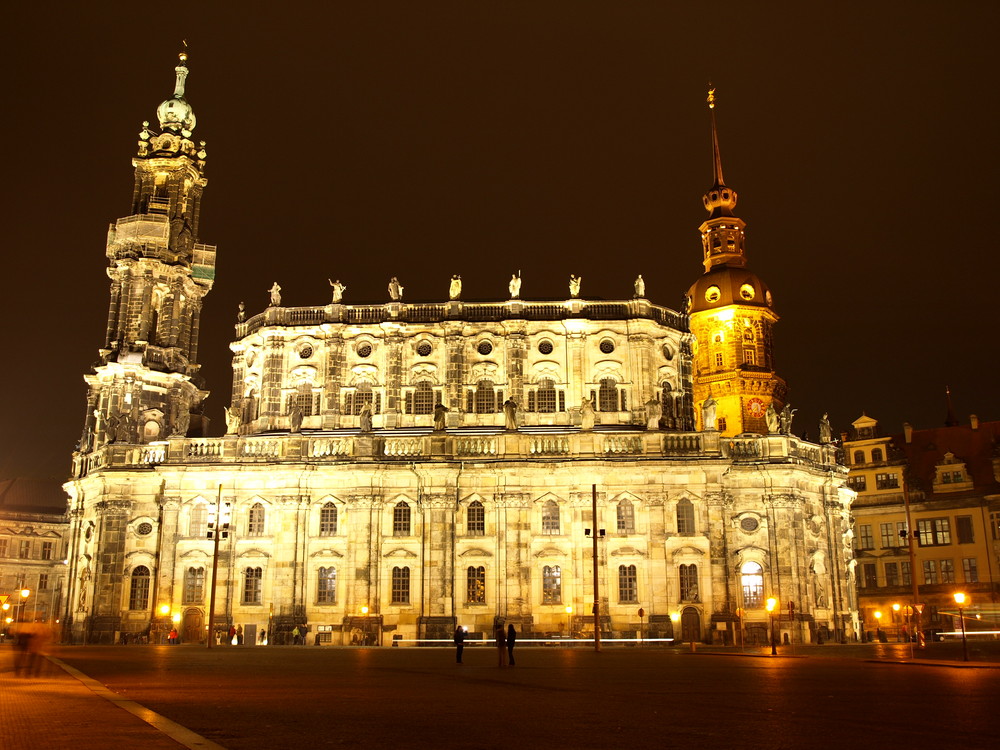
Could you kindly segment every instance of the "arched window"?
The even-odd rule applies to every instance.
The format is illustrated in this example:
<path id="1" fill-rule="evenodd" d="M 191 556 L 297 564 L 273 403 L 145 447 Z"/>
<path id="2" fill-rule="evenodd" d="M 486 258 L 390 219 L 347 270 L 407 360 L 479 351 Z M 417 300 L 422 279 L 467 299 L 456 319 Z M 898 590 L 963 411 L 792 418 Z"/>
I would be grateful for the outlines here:
<path id="1" fill-rule="evenodd" d="M 391 603 L 396 604 L 402 604 L 409 603 L 410 599 L 410 572 L 408 567 L 393 567 L 392 572 L 391 597 Z"/>
<path id="2" fill-rule="evenodd" d="M 264 534 L 265 516 L 264 506 L 260 502 L 256 502 L 250 509 L 248 515 L 247 536 L 261 536 Z"/>
<path id="3" fill-rule="evenodd" d="M 686 536 L 695 534 L 695 518 L 693 505 L 690 500 L 684 498 L 679 501 L 677 505 L 677 534 Z"/>
<path id="4" fill-rule="evenodd" d="M 467 570 L 467 603 L 486 603 L 486 584 L 485 567 L 481 566 L 469 566 Z"/>
<path id="5" fill-rule="evenodd" d="M 619 398 L 617 384 L 613 378 L 603 378 L 600 382 L 600 386 L 598 392 L 598 410 L 604 412 L 613 412 L 619 410 Z"/>
<path id="6" fill-rule="evenodd" d="M 632 504 L 629 500 L 625 499 L 618 503 L 616 515 L 617 519 L 617 529 L 618 533 L 629 534 L 634 533 L 634 510 Z"/>
<path id="7" fill-rule="evenodd" d="M 477 500 L 469 504 L 467 511 L 467 535 L 481 536 L 485 534 L 485 507 Z"/>
<path id="8" fill-rule="evenodd" d="M 322 604 L 336 604 L 336 569 L 333 567 L 321 567 L 318 569 L 317 588 L 317 603 Z"/>
<path id="9" fill-rule="evenodd" d="M 258 567 L 249 567 L 244 570 L 244 576 L 242 598 L 242 604 L 262 604 L 262 568 Z"/>
<path id="10" fill-rule="evenodd" d="M 430 383 L 423 381 L 416 385 L 413 395 L 413 414 L 429 414 L 433 413 L 435 404 L 435 393 Z"/>
<path id="11" fill-rule="evenodd" d="M 560 566 L 544 566 L 542 573 L 542 604 L 557 604 L 561 603 L 561 570 Z"/>
<path id="12" fill-rule="evenodd" d="M 130 578 L 130 587 L 129 610 L 144 610 L 148 607 L 148 603 L 150 587 L 150 570 L 145 566 L 140 565 L 133 569 Z"/>
<path id="13" fill-rule="evenodd" d="M 393 512 L 393 536 L 407 536 L 411 534 L 411 511 L 409 506 L 405 501 L 400 501 L 395 506 Z"/>
<path id="14" fill-rule="evenodd" d="M 878 448 L 874 448 L 872 451 L 872 462 L 874 463 L 883 462 L 883 453 L 882 449 Z"/>
<path id="15" fill-rule="evenodd" d="M 545 502 L 542 508 L 542 533 L 549 535 L 558 535 L 560 532 L 560 514 L 559 507 L 554 501 L 550 500 Z"/>
<path id="16" fill-rule="evenodd" d="M 760 608 L 763 604 L 764 599 L 763 594 L 764 589 L 763 570 L 760 564 L 753 562 L 746 562 L 741 567 L 741 582 L 743 597 L 743 603 L 746 608 Z"/>
<path id="17" fill-rule="evenodd" d="M 553 379 L 544 378 L 539 381 L 535 396 L 536 410 L 541 413 L 553 413 L 557 411 L 557 393 Z"/>
<path id="18" fill-rule="evenodd" d="M 380 409 L 380 400 L 374 392 L 372 384 L 366 381 L 362 381 L 357 384 L 353 393 L 348 392 L 345 396 L 345 406 L 344 413 L 356 416 L 360 415 L 364 404 L 370 404 L 372 413 L 379 413 Z"/>
<path id="19" fill-rule="evenodd" d="M 183 594 L 183 603 L 188 604 L 196 604 L 205 602 L 204 601 L 205 569 L 200 567 L 189 567 L 185 572 Z"/>
<path id="20" fill-rule="evenodd" d="M 191 506 L 189 522 L 189 536 L 205 538 L 207 535 L 207 529 L 208 507 L 206 503 L 199 502 Z"/>
<path id="21" fill-rule="evenodd" d="M 697 565 L 692 564 L 688 565 L 679 565 L 680 601 L 691 601 L 695 602 L 699 601 L 699 595 Z"/>
<path id="22" fill-rule="evenodd" d="M 496 413 L 498 410 L 494 384 L 491 380 L 481 380 L 477 383 L 474 400 L 474 411 L 478 414 Z"/>
<path id="23" fill-rule="evenodd" d="M 858 464 L 865 464 L 864 452 L 861 450 L 856 450 L 853 455 L 853 463 L 857 465 Z"/>
<path id="24" fill-rule="evenodd" d="M 638 601 L 637 590 L 637 570 L 635 565 L 619 565 L 619 603 L 633 603 Z"/>
<path id="25" fill-rule="evenodd" d="M 327 502 L 322 507 L 320 511 L 320 536 L 331 536 L 336 535 L 338 522 L 338 510 L 336 505 L 331 502 Z"/>

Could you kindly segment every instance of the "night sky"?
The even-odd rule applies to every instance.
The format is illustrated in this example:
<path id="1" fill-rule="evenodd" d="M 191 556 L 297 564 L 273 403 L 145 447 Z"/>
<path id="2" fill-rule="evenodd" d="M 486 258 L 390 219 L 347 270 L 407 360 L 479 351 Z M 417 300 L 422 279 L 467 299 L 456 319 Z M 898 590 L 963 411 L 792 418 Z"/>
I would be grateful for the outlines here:
<path id="1" fill-rule="evenodd" d="M 1000 4 L 990 2 L 813 4 L 704 3 L 679 12 L 670 3 L 582 2 L 470 3 L 285 3 L 265 16 L 244 3 L 150 5 L 138 3 L 21 4 L 5 9 L 4 164 L 3 420 L 0 424 L 0 478 L 27 476 L 65 480 L 84 419 L 86 373 L 103 341 L 109 303 L 104 242 L 108 223 L 129 213 L 136 134 L 172 90 L 180 40 L 190 43 L 188 94 L 209 153 L 200 241 L 218 246 L 216 286 L 206 299 L 200 346 L 213 434 L 221 434 L 231 385 L 229 342 L 239 300 L 251 315 L 265 308 L 271 283 L 279 281 L 287 307 L 327 304 L 329 276 L 347 283 L 346 302 L 385 301 L 387 279 L 398 275 L 407 301 L 445 299 L 451 274 L 462 274 L 465 299 L 503 299 L 511 272 L 522 270 L 524 298 L 565 297 L 570 273 L 583 275 L 583 298 L 631 297 L 633 277 L 642 272 L 652 301 L 680 310 L 683 293 L 702 272 L 698 226 L 706 217 L 700 198 L 712 182 L 707 83 L 717 86 L 717 116 L 726 183 L 740 193 L 736 213 L 747 222 L 749 266 L 771 287 L 779 315 L 774 358 L 798 413 L 793 430 L 815 436 L 817 419 L 828 410 L 836 434 L 866 410 L 889 431 L 943 424 L 948 384 L 959 420 L 1000 418 L 997 407 L 997 172 L 995 53 Z"/>

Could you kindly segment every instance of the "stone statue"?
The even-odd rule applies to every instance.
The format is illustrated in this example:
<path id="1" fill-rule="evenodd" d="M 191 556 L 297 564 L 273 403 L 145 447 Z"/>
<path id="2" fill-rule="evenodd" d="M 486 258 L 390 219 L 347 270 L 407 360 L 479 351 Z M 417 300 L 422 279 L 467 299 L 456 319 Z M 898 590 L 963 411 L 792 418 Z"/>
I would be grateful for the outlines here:
<path id="1" fill-rule="evenodd" d="M 592 401 L 587 398 L 583 398 L 581 406 L 581 430 L 586 431 L 592 430 L 594 428 L 595 420 L 595 412 Z"/>
<path id="2" fill-rule="evenodd" d="M 645 298 L 645 283 L 640 273 L 634 281 L 634 289 L 636 298 Z"/>
<path id="3" fill-rule="evenodd" d="M 190 413 L 186 408 L 181 407 L 180 412 L 176 417 L 172 436 L 186 437 L 190 424 Z"/>
<path id="4" fill-rule="evenodd" d="M 293 403 L 289 411 L 290 432 L 295 433 L 299 433 L 301 429 L 303 418 L 303 413 L 297 403 Z"/>
<path id="5" fill-rule="evenodd" d="M 394 275 L 391 279 L 388 285 L 388 290 L 391 300 L 395 301 L 399 301 L 403 298 L 404 287 L 399 283 L 398 279 Z"/>
<path id="6" fill-rule="evenodd" d="M 241 418 L 241 412 L 239 408 L 235 406 L 225 408 L 226 415 L 227 435 L 233 435 L 237 434 L 240 426 Z"/>
<path id="7" fill-rule="evenodd" d="M 116 442 L 123 443 L 130 443 L 134 434 L 133 426 L 130 416 L 127 414 L 123 414 L 118 421 L 116 433 Z"/>
<path id="8" fill-rule="evenodd" d="M 332 290 L 332 303 L 335 304 L 341 303 L 343 299 L 343 295 L 347 287 L 338 280 L 334 281 L 328 280 Z"/>
<path id="9" fill-rule="evenodd" d="M 645 408 L 647 420 L 647 430 L 655 430 L 659 429 L 659 424 L 662 411 L 661 404 L 656 398 L 651 396 L 650 400 L 645 403 Z"/>
<path id="10" fill-rule="evenodd" d="M 89 565 L 81 572 L 79 579 L 79 588 L 78 611 L 84 611 L 86 608 L 88 585 L 91 575 Z"/>
<path id="11" fill-rule="evenodd" d="M 359 414 L 359 428 L 362 433 L 368 433 L 372 431 L 372 407 L 370 402 L 365 402 L 362 407 Z"/>
<path id="12" fill-rule="evenodd" d="M 702 403 L 703 431 L 716 430 L 717 402 L 711 395 Z"/>
<path id="13" fill-rule="evenodd" d="M 570 297 L 576 298 L 579 296 L 582 282 L 582 278 L 571 274 L 569 282 Z"/>
<path id="14" fill-rule="evenodd" d="M 433 418 L 434 422 L 434 431 L 443 431 L 446 427 L 446 415 L 450 410 L 441 403 L 437 403 L 434 408 L 434 414 Z"/>
<path id="15" fill-rule="evenodd" d="M 246 314 L 245 313 L 245 304 L 242 300 L 238 305 L 237 320 L 238 323 L 241 323 L 245 321 Z"/>
<path id="16" fill-rule="evenodd" d="M 449 291 L 449 300 L 458 300 L 460 297 L 462 289 L 462 283 L 460 275 L 453 275 L 450 282 Z"/>
<path id="17" fill-rule="evenodd" d="M 280 285 L 275 281 L 272 286 L 269 290 L 270 296 L 270 306 L 280 306 L 281 302 L 281 294 L 280 296 L 281 289 Z"/>
<path id="18" fill-rule="evenodd" d="M 786 404 L 783 409 L 780 415 L 780 430 L 782 434 L 789 435 L 791 434 L 791 430 L 792 420 L 797 409 L 791 409 L 789 404 Z"/>
<path id="19" fill-rule="evenodd" d="M 105 444 L 112 444 L 116 442 L 118 437 L 118 433 L 119 417 L 114 414 L 109 414 L 106 420 L 104 420 L 105 440 Z"/>
<path id="20" fill-rule="evenodd" d="M 503 409 L 505 420 L 505 429 L 510 430 L 516 430 L 517 428 L 516 418 L 517 410 L 517 404 L 513 399 L 509 398 L 503 403 Z"/>
<path id="21" fill-rule="evenodd" d="M 510 297 L 512 299 L 518 299 L 520 296 L 521 282 L 520 269 L 516 274 L 512 274 L 511 280 L 510 280 L 508 285 Z"/>
<path id="22" fill-rule="evenodd" d="M 832 432 L 830 422 L 828 418 L 828 413 L 824 413 L 819 425 L 819 438 L 821 444 L 828 444 L 832 442 Z"/>
<path id="23" fill-rule="evenodd" d="M 765 413 L 765 419 L 769 434 L 777 434 L 779 429 L 779 419 L 778 414 L 774 407 L 773 403 L 770 403 Z"/>
<path id="24" fill-rule="evenodd" d="M 817 576 L 814 580 L 814 596 L 815 606 L 818 608 L 823 608 L 827 607 L 827 601 L 826 597 L 825 586 L 821 583 Z"/>

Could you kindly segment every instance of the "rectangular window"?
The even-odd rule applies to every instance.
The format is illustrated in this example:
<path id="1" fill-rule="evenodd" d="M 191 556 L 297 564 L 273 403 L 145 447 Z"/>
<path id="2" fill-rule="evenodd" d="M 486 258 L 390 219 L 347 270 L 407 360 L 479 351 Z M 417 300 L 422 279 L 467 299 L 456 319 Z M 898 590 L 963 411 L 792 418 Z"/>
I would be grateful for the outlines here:
<path id="1" fill-rule="evenodd" d="M 31 542 L 28 540 L 21 540 L 19 543 L 19 550 L 18 557 L 22 559 L 26 559 L 30 558 L 31 548 Z"/>
<path id="2" fill-rule="evenodd" d="M 937 562 L 933 560 L 925 560 L 923 563 L 923 568 L 924 584 L 938 584 Z"/>
<path id="3" fill-rule="evenodd" d="M 41 551 L 41 560 L 51 560 L 53 553 L 53 542 L 42 542 Z"/>
<path id="4" fill-rule="evenodd" d="M 907 560 L 900 563 L 902 582 L 903 586 L 908 586 L 912 585 L 911 570 L 910 564 Z"/>
<path id="5" fill-rule="evenodd" d="M 941 560 L 939 566 L 942 583 L 955 583 L 955 572 L 953 560 L 949 559 Z"/>
<path id="6" fill-rule="evenodd" d="M 637 594 L 637 570 L 635 565 L 621 565 L 619 568 L 619 602 L 624 603 L 632 603 L 638 601 Z"/>
<path id="7" fill-rule="evenodd" d="M 876 488 L 880 490 L 887 489 L 895 489 L 899 487 L 899 481 L 898 474 L 894 473 L 880 473 L 876 475 Z"/>
<path id="8" fill-rule="evenodd" d="M 950 520 L 947 518 L 939 518 L 935 519 L 924 519 L 918 520 L 918 528 L 917 530 L 918 542 L 921 547 L 930 546 L 939 546 L 951 544 Z"/>
<path id="9" fill-rule="evenodd" d="M 892 522 L 886 522 L 880 524 L 881 547 L 884 549 L 894 547 L 896 543 L 895 532 L 894 527 Z"/>
<path id="10" fill-rule="evenodd" d="M 262 604 L 262 569 L 258 567 L 256 568 L 247 568 L 244 572 L 244 582 L 242 604 Z"/>
<path id="11" fill-rule="evenodd" d="M 963 573 L 965 582 L 970 583 L 975 583 L 979 582 L 977 563 L 977 558 L 964 558 L 962 562 L 963 566 Z"/>
<path id="12" fill-rule="evenodd" d="M 561 604 L 561 566 L 544 566 L 542 576 L 542 604 Z"/>
<path id="13" fill-rule="evenodd" d="M 7 557 L 8 555 L 9 540 L 6 538 L 0 538 L 0 557 Z"/>
<path id="14" fill-rule="evenodd" d="M 866 491 L 866 477 L 863 475 L 858 475 L 848 477 L 848 487 L 857 492 L 862 492 Z"/>
<path id="15" fill-rule="evenodd" d="M 392 571 L 391 603 L 396 604 L 407 604 L 410 600 L 410 572 L 408 567 L 394 567 Z"/>
<path id="16" fill-rule="evenodd" d="M 40 574 L 38 581 L 38 590 L 48 590 L 49 586 L 49 574 Z"/>
<path id="17" fill-rule="evenodd" d="M 205 569 L 200 567 L 190 567 L 185 572 L 183 595 L 183 602 L 186 604 L 198 604 L 204 602 Z"/>
<path id="18" fill-rule="evenodd" d="M 990 513 L 990 522 L 993 540 L 1000 540 L 1000 512 Z"/>
<path id="19" fill-rule="evenodd" d="M 486 603 L 486 598 L 485 590 L 486 586 L 485 566 L 470 566 L 467 570 L 467 603 Z"/>
<path id="20" fill-rule="evenodd" d="M 858 549 L 865 550 L 869 550 L 874 549 L 874 544 L 871 525 L 865 524 L 861 524 L 859 530 L 858 545 Z"/>
<path id="21" fill-rule="evenodd" d="M 332 567 L 321 567 L 318 569 L 317 584 L 317 604 L 336 604 L 336 569 Z"/>
<path id="22" fill-rule="evenodd" d="M 892 587 L 899 586 L 899 570 L 898 563 L 894 562 L 889 563 L 885 563 L 885 570 L 886 586 Z"/>
<path id="23" fill-rule="evenodd" d="M 863 566 L 863 584 L 865 588 L 873 588 L 877 587 L 877 572 L 875 563 L 865 563 Z"/>
<path id="24" fill-rule="evenodd" d="M 745 349 L 743 353 L 744 353 L 744 364 L 752 366 L 756 364 L 755 351 L 751 349 Z"/>
<path id="25" fill-rule="evenodd" d="M 974 536 L 972 516 L 957 516 L 955 520 L 956 526 L 957 542 L 960 544 L 969 544 L 974 543 Z"/>
<path id="26" fill-rule="evenodd" d="M 897 537 L 899 546 L 907 546 L 907 528 L 905 522 L 897 522 L 896 527 Z"/>

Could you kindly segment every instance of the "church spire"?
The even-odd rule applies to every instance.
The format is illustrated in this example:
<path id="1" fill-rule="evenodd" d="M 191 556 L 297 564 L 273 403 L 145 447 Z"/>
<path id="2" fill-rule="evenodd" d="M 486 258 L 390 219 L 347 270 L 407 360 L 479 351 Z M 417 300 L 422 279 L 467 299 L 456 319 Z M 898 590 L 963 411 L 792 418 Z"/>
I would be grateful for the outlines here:
<path id="1" fill-rule="evenodd" d="M 713 153 L 713 172 L 714 182 L 709 191 L 704 195 L 703 200 L 705 207 L 710 213 L 710 219 L 733 216 L 732 210 L 735 206 L 737 201 L 737 192 L 726 186 L 724 181 L 715 113 L 716 100 L 715 88 L 710 85 L 707 100 L 710 112 Z"/>
<path id="2" fill-rule="evenodd" d="M 713 169 L 715 180 L 714 186 L 719 187 L 724 186 L 724 182 L 715 115 L 714 111 L 715 105 L 715 88 L 709 83 L 710 87 L 708 93 L 707 102 L 709 106 L 711 117 L 711 123 L 713 146 Z"/>

